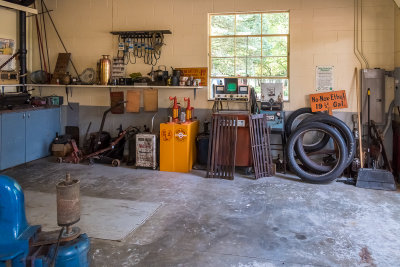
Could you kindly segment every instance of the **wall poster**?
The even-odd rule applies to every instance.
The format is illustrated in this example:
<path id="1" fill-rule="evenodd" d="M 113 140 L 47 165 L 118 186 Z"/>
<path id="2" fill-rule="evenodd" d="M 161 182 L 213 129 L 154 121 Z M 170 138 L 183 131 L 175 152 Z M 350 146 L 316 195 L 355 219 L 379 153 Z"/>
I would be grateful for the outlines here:
<path id="1" fill-rule="evenodd" d="M 334 66 L 316 66 L 316 91 L 332 91 L 334 86 Z"/>
<path id="2" fill-rule="evenodd" d="M 7 61 L 15 52 L 15 41 L 11 39 L 6 39 L 0 38 L 0 65 L 1 65 Z M 15 58 L 9 62 L 6 66 L 1 69 L 4 71 L 12 71 L 16 69 L 16 62 Z"/>

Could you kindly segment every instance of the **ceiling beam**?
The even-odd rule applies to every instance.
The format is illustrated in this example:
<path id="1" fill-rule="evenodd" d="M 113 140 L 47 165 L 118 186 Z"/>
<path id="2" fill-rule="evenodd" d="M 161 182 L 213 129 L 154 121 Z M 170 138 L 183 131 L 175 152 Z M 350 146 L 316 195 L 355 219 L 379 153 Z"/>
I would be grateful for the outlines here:
<path id="1" fill-rule="evenodd" d="M 35 9 L 31 8 L 21 5 L 13 3 L 0 0 L 0 6 L 16 10 L 23 11 L 33 14 L 38 14 L 38 11 Z"/>

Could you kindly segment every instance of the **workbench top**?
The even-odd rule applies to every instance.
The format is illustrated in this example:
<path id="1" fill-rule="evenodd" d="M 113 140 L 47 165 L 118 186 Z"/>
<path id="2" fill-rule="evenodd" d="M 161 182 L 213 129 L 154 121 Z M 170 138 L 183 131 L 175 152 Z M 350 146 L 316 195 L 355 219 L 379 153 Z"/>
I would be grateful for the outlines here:
<path id="1" fill-rule="evenodd" d="M 59 106 L 38 106 L 27 105 L 23 106 L 15 107 L 12 109 L 6 109 L 0 110 L 0 114 L 10 113 L 31 111 L 35 110 L 50 109 L 55 108 L 59 108 Z"/>

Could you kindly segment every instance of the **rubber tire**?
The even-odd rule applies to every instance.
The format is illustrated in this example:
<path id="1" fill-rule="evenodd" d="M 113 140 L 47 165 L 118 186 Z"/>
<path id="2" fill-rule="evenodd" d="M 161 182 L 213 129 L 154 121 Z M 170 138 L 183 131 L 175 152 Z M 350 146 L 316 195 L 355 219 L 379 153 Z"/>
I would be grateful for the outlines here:
<path id="1" fill-rule="evenodd" d="M 327 124 L 336 128 L 341 134 L 345 141 L 348 152 L 348 155 L 346 163 L 347 168 L 352 162 L 355 155 L 356 149 L 356 142 L 352 132 L 345 122 L 335 117 L 331 116 L 327 114 L 317 114 L 308 118 L 307 118 L 300 123 L 299 128 L 312 122 L 319 122 Z M 317 172 L 326 172 L 333 168 L 331 166 L 321 165 L 318 164 L 308 157 L 302 145 L 301 138 L 296 142 L 295 149 L 296 153 L 298 157 L 302 164 L 312 171 Z"/>
<path id="2" fill-rule="evenodd" d="M 333 127 L 323 123 L 317 122 L 312 122 L 297 128 L 291 135 L 288 140 L 286 147 L 286 152 L 288 164 L 291 170 L 294 172 L 304 181 L 312 183 L 327 183 L 334 180 L 340 176 L 344 170 L 348 154 L 346 144 L 339 131 Z M 322 131 L 326 134 L 330 136 L 336 143 L 339 151 L 339 155 L 338 160 L 335 166 L 328 172 L 320 174 L 311 173 L 302 169 L 296 160 L 294 148 L 300 136 L 301 136 L 308 131 Z"/>
<path id="3" fill-rule="evenodd" d="M 288 139 L 292 131 L 292 126 L 296 118 L 301 115 L 306 114 L 319 114 L 317 113 L 312 112 L 311 108 L 305 107 L 306 108 L 302 108 L 295 110 L 297 111 L 292 112 L 288 118 L 285 123 L 285 132 Z M 330 137 L 326 135 L 324 135 L 324 136 L 318 143 L 311 145 L 304 145 L 304 150 L 307 152 L 313 152 L 321 150 L 329 141 Z"/>

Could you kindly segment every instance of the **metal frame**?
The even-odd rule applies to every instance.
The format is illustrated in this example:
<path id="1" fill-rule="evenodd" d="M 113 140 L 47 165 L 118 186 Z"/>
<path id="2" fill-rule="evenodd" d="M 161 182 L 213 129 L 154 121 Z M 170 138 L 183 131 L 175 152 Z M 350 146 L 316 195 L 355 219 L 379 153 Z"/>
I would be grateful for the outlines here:
<path id="1" fill-rule="evenodd" d="M 234 115 L 227 115 L 213 114 L 212 119 L 212 128 L 209 143 L 207 169 L 206 178 L 219 178 L 233 180 L 235 172 L 236 151 L 238 120 L 238 116 Z"/>
<path id="2" fill-rule="evenodd" d="M 216 13 L 208 13 L 208 50 L 207 48 L 208 55 L 208 75 L 207 75 L 209 87 L 208 90 L 208 99 L 213 101 L 211 89 L 212 89 L 210 79 L 216 79 L 230 78 L 234 77 L 237 78 L 260 79 L 277 79 L 288 80 L 290 85 L 289 69 L 290 71 L 290 12 L 287 10 L 281 10 L 283 11 L 253 12 L 238 12 Z M 258 58 L 263 59 L 262 50 L 263 47 L 262 40 L 263 37 L 278 37 L 280 36 L 287 37 L 287 52 L 286 56 L 287 60 L 287 71 L 286 76 L 251 76 L 247 77 L 237 76 L 211 76 L 212 59 L 211 52 L 211 40 L 215 38 L 234 38 L 234 45 L 236 48 L 236 38 L 247 37 L 261 37 L 261 55 L 252 57 L 250 58 Z M 235 15 L 258 14 L 266 14 L 270 13 L 289 13 L 289 34 L 262 34 L 262 15 L 261 18 L 261 34 L 251 35 L 221 35 L 211 36 L 211 17 L 218 15 Z M 232 57 L 216 57 L 219 58 L 234 58 L 234 71 L 236 74 L 236 54 Z M 286 57 L 284 56 L 267 56 L 272 58 L 275 57 Z M 236 15 L 235 18 L 235 28 L 236 30 Z"/>

